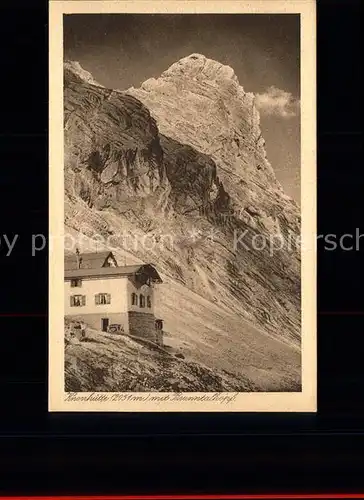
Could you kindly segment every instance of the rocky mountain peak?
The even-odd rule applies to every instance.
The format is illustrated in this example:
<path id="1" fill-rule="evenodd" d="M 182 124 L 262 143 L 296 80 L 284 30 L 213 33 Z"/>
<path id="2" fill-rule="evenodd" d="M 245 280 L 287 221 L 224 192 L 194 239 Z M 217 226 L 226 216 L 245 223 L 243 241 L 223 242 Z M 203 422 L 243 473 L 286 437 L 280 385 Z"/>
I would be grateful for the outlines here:
<path id="1" fill-rule="evenodd" d="M 78 61 L 68 61 L 70 60 L 64 62 L 64 70 L 66 78 L 65 77 L 66 81 L 78 81 L 83 82 L 102 87 L 102 85 L 97 82 L 93 77 L 92 74 L 83 68 Z"/>
<path id="2" fill-rule="evenodd" d="M 280 214 L 288 211 L 290 220 L 295 221 L 299 215 L 298 207 L 284 193 L 267 158 L 264 141 L 260 126 L 260 116 L 255 104 L 255 97 L 253 93 L 245 92 L 232 68 L 200 54 L 191 54 L 172 65 L 157 78 L 147 79 L 139 89 L 131 88 L 126 92 L 142 102 L 150 111 L 157 123 L 161 133 L 173 139 L 181 142 L 212 158 L 216 164 L 218 176 L 231 196 L 233 210 L 238 213 L 250 224 L 267 227 L 267 231 L 279 226 Z M 251 216 L 251 206 L 258 216 Z"/>
<path id="3" fill-rule="evenodd" d="M 202 80 L 220 83 L 224 81 L 238 83 L 238 80 L 232 68 L 217 61 L 208 58 L 202 54 L 194 53 L 181 59 L 169 67 L 161 76 L 168 78 L 194 78 L 198 80 Z"/>

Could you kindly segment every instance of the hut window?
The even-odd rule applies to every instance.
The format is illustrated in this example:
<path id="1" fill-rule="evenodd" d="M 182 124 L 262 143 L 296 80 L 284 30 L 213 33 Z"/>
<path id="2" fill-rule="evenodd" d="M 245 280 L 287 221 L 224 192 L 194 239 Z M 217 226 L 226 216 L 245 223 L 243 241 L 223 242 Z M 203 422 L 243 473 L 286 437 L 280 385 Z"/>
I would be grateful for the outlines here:
<path id="1" fill-rule="evenodd" d="M 138 304 L 138 298 L 137 294 L 133 293 L 131 295 L 132 301 L 132 305 L 133 305 L 137 306 Z"/>
<path id="2" fill-rule="evenodd" d="M 151 301 L 151 297 L 149 296 L 147 296 L 147 307 L 150 308 L 151 308 L 151 304 L 152 306 Z"/>
<path id="3" fill-rule="evenodd" d="M 110 304 L 111 302 L 111 294 L 105 293 L 100 293 L 95 295 L 95 304 L 97 305 Z"/>
<path id="4" fill-rule="evenodd" d="M 81 287 L 82 285 L 82 280 L 80 279 L 72 279 L 71 282 L 71 287 Z"/>
<path id="5" fill-rule="evenodd" d="M 73 307 L 78 307 L 85 306 L 86 304 L 86 296 L 84 295 L 74 295 L 70 297 L 70 306 Z"/>
<path id="6" fill-rule="evenodd" d="M 155 328 L 158 330 L 163 330 L 163 320 L 159 319 L 158 319 L 156 320 L 155 321 Z"/>
<path id="7" fill-rule="evenodd" d="M 140 294 L 140 307 L 143 308 L 145 307 L 145 299 L 144 295 Z"/>

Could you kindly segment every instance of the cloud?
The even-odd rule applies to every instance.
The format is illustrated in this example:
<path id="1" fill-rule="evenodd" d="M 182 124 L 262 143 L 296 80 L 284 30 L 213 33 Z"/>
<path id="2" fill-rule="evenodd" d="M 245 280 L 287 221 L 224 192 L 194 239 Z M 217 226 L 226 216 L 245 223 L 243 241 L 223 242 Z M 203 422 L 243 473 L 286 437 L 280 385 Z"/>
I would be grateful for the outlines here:
<path id="1" fill-rule="evenodd" d="M 271 86 L 262 94 L 256 94 L 255 101 L 256 106 L 261 113 L 270 116 L 276 116 L 284 118 L 290 118 L 295 116 L 299 113 L 300 107 L 300 101 L 294 98 L 292 94 L 281 89 Z"/>

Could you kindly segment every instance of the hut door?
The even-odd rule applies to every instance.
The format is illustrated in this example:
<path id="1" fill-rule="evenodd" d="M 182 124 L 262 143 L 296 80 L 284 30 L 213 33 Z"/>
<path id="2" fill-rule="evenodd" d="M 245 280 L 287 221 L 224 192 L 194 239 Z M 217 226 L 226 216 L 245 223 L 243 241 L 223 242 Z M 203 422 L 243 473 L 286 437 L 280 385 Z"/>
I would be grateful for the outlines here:
<path id="1" fill-rule="evenodd" d="M 107 318 L 102 318 L 101 321 L 101 327 L 102 331 L 107 332 L 107 329 L 109 325 L 109 319 Z"/>

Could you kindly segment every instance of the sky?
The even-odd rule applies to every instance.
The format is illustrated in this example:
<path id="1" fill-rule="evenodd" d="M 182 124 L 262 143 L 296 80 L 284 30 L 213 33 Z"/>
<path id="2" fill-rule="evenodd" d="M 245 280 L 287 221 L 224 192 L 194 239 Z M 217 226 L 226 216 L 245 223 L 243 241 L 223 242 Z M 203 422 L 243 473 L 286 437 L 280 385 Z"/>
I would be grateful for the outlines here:
<path id="1" fill-rule="evenodd" d="M 245 91 L 257 94 L 257 105 L 260 111 L 262 134 L 266 142 L 267 156 L 286 193 L 300 203 L 300 15 L 282 14 L 181 14 L 177 15 L 151 14 L 73 14 L 64 16 L 64 59 L 78 61 L 85 70 L 89 71 L 98 82 L 106 87 L 125 90 L 132 86 L 139 87 L 147 78 L 157 77 L 174 62 L 193 53 L 199 53 L 232 67 Z"/>

